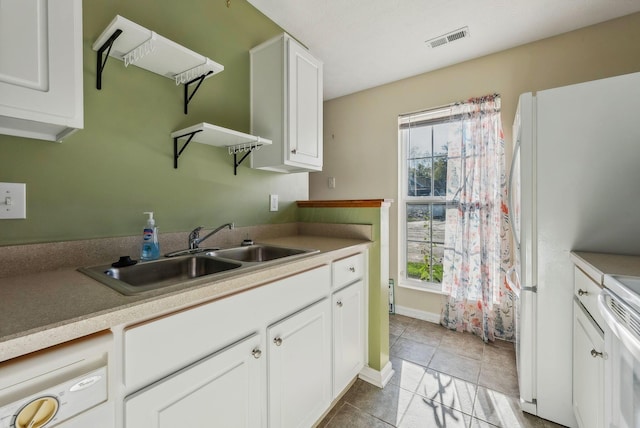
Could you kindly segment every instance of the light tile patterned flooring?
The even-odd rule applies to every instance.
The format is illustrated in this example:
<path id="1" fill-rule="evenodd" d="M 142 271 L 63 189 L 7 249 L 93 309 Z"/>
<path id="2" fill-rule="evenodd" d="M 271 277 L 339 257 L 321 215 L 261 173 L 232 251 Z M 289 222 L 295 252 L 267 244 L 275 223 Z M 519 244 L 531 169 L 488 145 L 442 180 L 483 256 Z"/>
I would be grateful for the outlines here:
<path id="1" fill-rule="evenodd" d="M 514 346 L 510 343 L 497 341 L 493 344 L 485 344 L 477 337 L 467 333 L 454 332 L 436 324 L 398 315 L 390 315 L 390 357 L 395 373 L 387 386 L 383 390 L 358 379 L 354 384 L 318 426 L 325 428 L 416 428 L 447 427 L 488 428 L 497 426 L 507 428 L 527 427 L 545 428 L 560 426 L 520 411 L 518 400 L 518 388 Z"/>

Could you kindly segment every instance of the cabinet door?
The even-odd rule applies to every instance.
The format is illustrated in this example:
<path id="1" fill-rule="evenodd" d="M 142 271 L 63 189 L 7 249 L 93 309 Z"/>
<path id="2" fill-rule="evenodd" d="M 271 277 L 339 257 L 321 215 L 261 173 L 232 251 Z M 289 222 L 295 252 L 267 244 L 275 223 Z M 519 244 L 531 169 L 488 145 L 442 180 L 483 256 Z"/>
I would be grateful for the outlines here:
<path id="1" fill-rule="evenodd" d="M 263 347 L 260 335 L 255 335 L 241 341 L 174 374 L 125 399 L 125 427 L 130 428 L 163 428 L 212 426 L 253 428 L 266 426 L 266 410 L 263 388 L 266 369 L 265 356 L 262 351 Z"/>
<path id="2" fill-rule="evenodd" d="M 83 128 L 82 88 L 82 23 L 81 0 L 48 1 L 44 0 L 0 0 L 0 133 L 51 140 L 62 138 L 69 128 Z"/>
<path id="3" fill-rule="evenodd" d="M 321 301 L 268 328 L 268 351 L 269 407 L 269 426 L 273 428 L 310 427 L 317 421 L 330 404 L 331 385 L 330 300 L 326 298 Z"/>
<path id="4" fill-rule="evenodd" d="M 573 365 L 573 400 L 574 412 L 580 428 L 599 428 L 603 427 L 604 379 L 604 361 L 601 354 L 604 350 L 604 342 L 601 331 L 579 303 L 574 302 L 574 336 Z"/>
<path id="5" fill-rule="evenodd" d="M 288 137 L 289 147 L 285 154 L 291 162 L 302 164 L 315 168 L 310 169 L 321 169 L 323 156 L 322 131 L 322 64 L 301 46 L 291 40 L 287 40 L 288 44 L 288 77 L 289 81 L 288 118 Z"/>
<path id="6" fill-rule="evenodd" d="M 333 381 L 333 398 L 337 397 L 364 366 L 364 345 L 365 341 L 364 316 L 364 290 L 363 281 L 361 280 L 335 293 L 332 298 L 333 326 L 333 366 L 334 372 Z"/>

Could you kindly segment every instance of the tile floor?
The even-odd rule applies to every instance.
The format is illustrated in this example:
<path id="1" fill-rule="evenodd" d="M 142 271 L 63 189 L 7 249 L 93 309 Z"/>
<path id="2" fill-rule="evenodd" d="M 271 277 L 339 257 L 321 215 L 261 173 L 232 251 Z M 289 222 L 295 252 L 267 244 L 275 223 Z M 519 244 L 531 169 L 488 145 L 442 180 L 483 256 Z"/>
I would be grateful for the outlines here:
<path id="1" fill-rule="evenodd" d="M 513 344 L 498 341 L 494 344 L 484 344 L 481 339 L 470 334 L 450 331 L 436 324 L 398 315 L 390 315 L 390 357 L 395 373 L 387 386 L 383 390 L 358 379 L 354 384 L 318 426 L 324 428 L 390 428 L 455 427 L 488 428 L 497 426 L 506 428 L 529 427 L 560 427 L 558 425 L 519 411 L 515 354 Z"/>

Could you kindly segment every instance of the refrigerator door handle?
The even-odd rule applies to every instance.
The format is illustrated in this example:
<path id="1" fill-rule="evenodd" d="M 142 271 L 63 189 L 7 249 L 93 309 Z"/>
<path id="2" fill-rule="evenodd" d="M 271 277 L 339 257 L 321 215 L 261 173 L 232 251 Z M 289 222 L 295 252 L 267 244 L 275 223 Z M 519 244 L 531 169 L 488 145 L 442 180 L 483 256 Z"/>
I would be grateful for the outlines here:
<path id="1" fill-rule="evenodd" d="M 513 197 L 513 185 L 514 175 L 513 173 L 517 157 L 519 153 L 521 143 L 519 134 L 516 138 L 517 138 L 512 155 L 511 164 L 509 172 L 509 180 L 507 192 L 508 196 L 507 201 L 509 213 L 509 221 L 513 228 L 514 224 Z M 517 250 L 520 248 L 520 243 L 518 235 L 518 232 L 514 231 L 513 235 Z"/>

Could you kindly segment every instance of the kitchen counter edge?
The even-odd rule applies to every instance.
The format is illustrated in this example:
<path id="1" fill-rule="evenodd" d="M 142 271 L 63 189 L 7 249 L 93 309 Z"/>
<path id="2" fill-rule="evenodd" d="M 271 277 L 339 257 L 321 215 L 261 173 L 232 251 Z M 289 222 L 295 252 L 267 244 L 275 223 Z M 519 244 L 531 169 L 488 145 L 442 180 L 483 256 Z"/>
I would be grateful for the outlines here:
<path id="1" fill-rule="evenodd" d="M 570 255 L 572 261 L 575 265 L 592 278 L 600 285 L 603 286 L 604 278 L 604 274 L 614 274 L 640 277 L 640 256 L 634 255 L 623 255 L 603 253 L 572 251 Z"/>
<path id="2" fill-rule="evenodd" d="M 291 236 L 261 240 L 261 243 L 302 248 L 319 249 L 319 253 L 302 258 L 269 265 L 212 281 L 203 280 L 195 285 L 183 288 L 175 287 L 134 296 L 125 296 L 73 269 L 65 269 L 16 277 L 0 278 L 0 362 L 24 355 L 121 325 L 127 325 L 219 299 L 263 285 L 285 277 L 318 267 L 365 250 L 372 242 L 367 240 L 307 236 Z"/>

